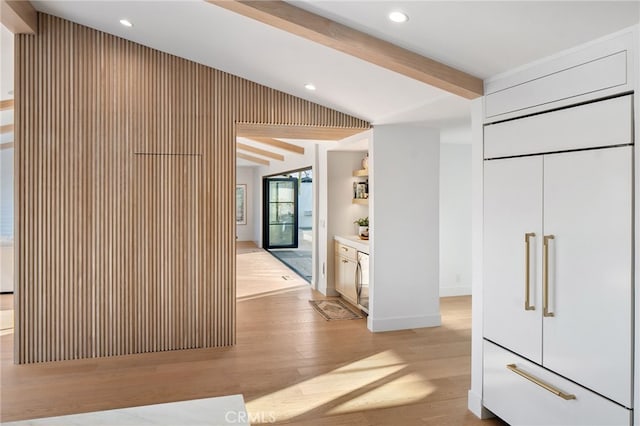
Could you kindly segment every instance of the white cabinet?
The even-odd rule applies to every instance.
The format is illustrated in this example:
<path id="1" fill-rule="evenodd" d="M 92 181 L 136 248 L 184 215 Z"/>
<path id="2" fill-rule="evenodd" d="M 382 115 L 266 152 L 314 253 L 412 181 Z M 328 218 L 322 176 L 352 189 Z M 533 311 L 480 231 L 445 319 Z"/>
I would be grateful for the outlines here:
<path id="1" fill-rule="evenodd" d="M 632 148 L 628 146 L 568 153 L 486 161 L 485 167 L 485 309 L 484 334 L 486 338 L 626 406 L 631 407 L 632 347 L 631 319 L 632 296 Z"/>
<path id="2" fill-rule="evenodd" d="M 344 298 L 351 303 L 357 305 L 357 249 L 344 245 L 336 241 L 335 244 L 335 273 L 334 277 L 336 290 Z"/>
<path id="3" fill-rule="evenodd" d="M 484 402 L 486 407 L 513 424 L 628 424 L 633 397 L 633 146 L 627 145 L 507 158 L 487 159 L 484 165 L 484 225 L 483 334 L 485 339 Z M 527 370 L 572 389 L 582 396 L 570 404 L 559 404 L 557 397 L 541 386 L 521 382 L 523 375 L 493 361 L 510 357 L 516 360 Z M 617 413 L 610 423 L 602 416 L 590 415 L 591 406 Z M 557 126 L 575 126 L 580 120 L 570 123 L 548 119 Z M 517 120 L 505 124 L 515 129 Z M 567 135 L 581 133 L 563 129 Z M 571 145 L 579 146 L 580 140 L 570 141 Z M 621 121 L 614 121 L 607 125 L 620 125 Z"/>
<path id="4" fill-rule="evenodd" d="M 586 426 L 629 426 L 631 422 L 631 411 L 535 364 L 485 340 L 484 345 L 484 385 L 483 398 L 485 405 L 493 410 L 504 420 L 513 426 Z"/>
<path id="5" fill-rule="evenodd" d="M 484 238 L 484 336 L 538 363 L 542 362 L 542 351 L 541 288 L 540 284 L 541 268 L 540 256 L 542 233 L 542 156 L 485 161 L 484 174 L 485 187 L 484 198 L 485 233 Z M 527 244 L 525 240 L 529 242 L 529 270 L 528 277 L 525 257 Z M 530 286 L 527 294 L 527 280 Z"/>
<path id="6" fill-rule="evenodd" d="M 565 109 L 546 114 L 540 114 L 485 127 L 485 135 L 484 158 L 497 158 L 556 152 L 630 144 L 633 140 L 632 127 L 633 116 L 632 111 L 633 97 L 628 95 Z"/>
<path id="7" fill-rule="evenodd" d="M 544 156 L 544 234 L 555 236 L 548 244 L 549 261 L 548 276 L 548 307 L 554 316 L 543 318 L 543 365 L 627 407 L 631 407 L 632 378 L 632 234 L 632 146 L 623 147 Z"/>

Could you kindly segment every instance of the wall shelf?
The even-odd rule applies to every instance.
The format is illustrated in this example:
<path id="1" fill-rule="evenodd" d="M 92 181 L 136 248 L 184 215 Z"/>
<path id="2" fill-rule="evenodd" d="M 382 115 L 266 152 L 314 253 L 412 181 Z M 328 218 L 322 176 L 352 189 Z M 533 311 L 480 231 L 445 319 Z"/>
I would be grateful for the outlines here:
<path id="1" fill-rule="evenodd" d="M 363 169 L 361 170 L 357 170 L 353 171 L 353 176 L 356 177 L 367 177 L 368 175 L 369 170 L 367 169 Z"/>
<path id="2" fill-rule="evenodd" d="M 367 198 L 353 198 L 352 201 L 353 204 L 369 205 L 369 199 Z"/>

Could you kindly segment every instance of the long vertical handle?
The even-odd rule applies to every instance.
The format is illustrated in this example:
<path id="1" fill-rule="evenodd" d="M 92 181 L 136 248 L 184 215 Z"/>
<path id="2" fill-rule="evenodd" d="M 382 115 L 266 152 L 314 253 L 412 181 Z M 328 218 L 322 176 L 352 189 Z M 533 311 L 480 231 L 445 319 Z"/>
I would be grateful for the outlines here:
<path id="1" fill-rule="evenodd" d="M 549 241 L 554 239 L 554 235 L 545 235 L 543 239 L 543 293 L 543 317 L 553 317 L 554 313 L 549 311 L 549 249 Z"/>
<path id="2" fill-rule="evenodd" d="M 525 311 L 535 310 L 535 306 L 530 304 L 530 239 L 536 235 L 535 233 L 526 233 L 525 236 Z"/>
<path id="3" fill-rule="evenodd" d="M 361 272 L 360 274 L 361 269 L 361 265 L 359 261 L 359 259 L 356 264 L 356 291 L 358 298 L 358 304 L 359 302 L 359 298 L 361 294 Z"/>

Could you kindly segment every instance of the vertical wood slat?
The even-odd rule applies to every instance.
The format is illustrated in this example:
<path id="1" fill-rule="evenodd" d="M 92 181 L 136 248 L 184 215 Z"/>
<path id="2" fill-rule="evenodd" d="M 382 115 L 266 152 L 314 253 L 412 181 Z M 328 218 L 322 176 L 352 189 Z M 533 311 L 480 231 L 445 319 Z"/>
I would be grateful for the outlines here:
<path id="1" fill-rule="evenodd" d="M 235 122 L 368 129 L 367 122 L 210 68 L 42 13 L 37 36 L 16 35 L 15 141 L 16 205 L 16 362 L 27 363 L 181 349 L 231 345 L 235 343 Z"/>

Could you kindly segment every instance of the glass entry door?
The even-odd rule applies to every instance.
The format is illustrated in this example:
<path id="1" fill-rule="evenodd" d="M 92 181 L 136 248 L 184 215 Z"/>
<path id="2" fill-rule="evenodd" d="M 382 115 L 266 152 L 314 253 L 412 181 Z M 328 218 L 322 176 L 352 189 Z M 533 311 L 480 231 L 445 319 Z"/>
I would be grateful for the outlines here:
<path id="1" fill-rule="evenodd" d="M 263 245 L 266 249 L 279 248 L 296 248 L 298 245 L 298 178 L 264 178 L 264 193 L 265 207 L 264 205 Z"/>

